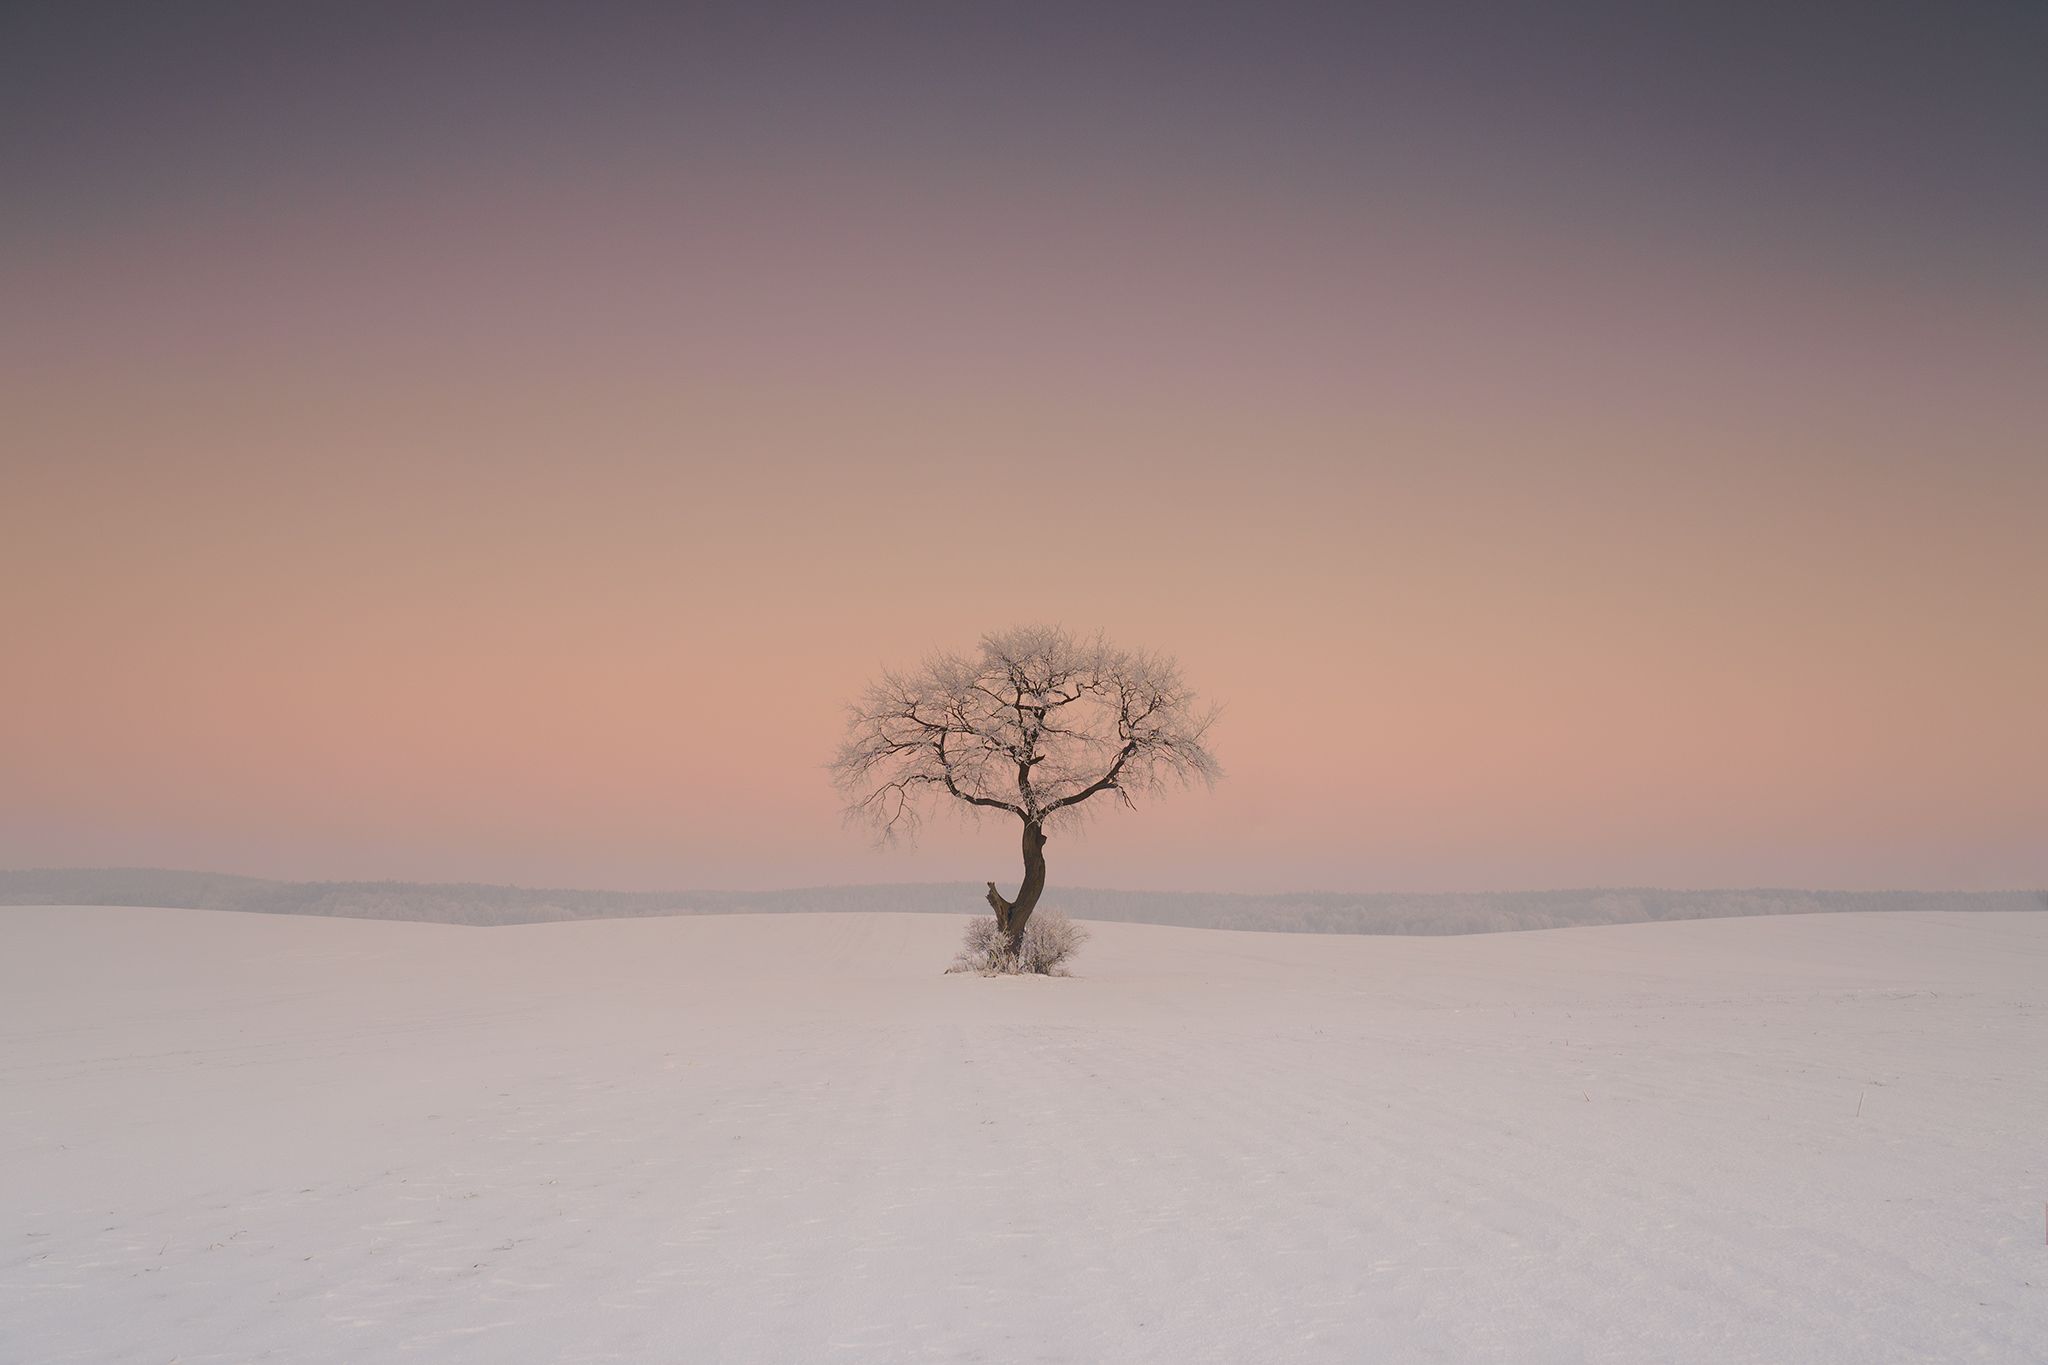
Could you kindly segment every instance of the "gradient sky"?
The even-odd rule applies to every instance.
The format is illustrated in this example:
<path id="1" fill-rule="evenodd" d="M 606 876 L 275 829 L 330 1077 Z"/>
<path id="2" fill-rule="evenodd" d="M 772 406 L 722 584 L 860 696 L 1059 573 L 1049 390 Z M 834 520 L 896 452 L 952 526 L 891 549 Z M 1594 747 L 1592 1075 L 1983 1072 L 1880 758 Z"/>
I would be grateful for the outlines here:
<path id="1" fill-rule="evenodd" d="M 937 822 L 917 849 L 878 853 L 840 824 L 825 773 L 846 702 L 878 667 L 1045 619 L 1171 652 L 1226 713 L 1213 738 L 1228 780 L 1050 847 L 1053 882 L 1156 888 L 1428 890 L 1632 884 L 1980 888 L 2048 883 L 2048 7 L 2015 2 L 1937 6 L 1289 7 L 891 7 L 9 6 L 0 20 L 0 622 L 0 865 L 155 864 L 299 877 L 466 879 L 629 888 L 1015 877 L 1014 830 Z"/>

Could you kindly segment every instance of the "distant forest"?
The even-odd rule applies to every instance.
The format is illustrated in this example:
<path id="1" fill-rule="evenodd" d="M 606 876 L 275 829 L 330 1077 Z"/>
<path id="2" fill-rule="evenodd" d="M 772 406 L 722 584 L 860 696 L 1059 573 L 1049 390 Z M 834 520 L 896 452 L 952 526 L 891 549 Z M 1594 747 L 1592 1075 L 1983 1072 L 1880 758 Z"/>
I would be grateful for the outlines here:
<path id="1" fill-rule="evenodd" d="M 751 892 L 626 892 L 398 882 L 295 882 L 157 869 L 0 870 L 0 905 L 123 905 L 496 926 L 571 920 L 707 914 L 837 912 L 984 913 L 983 887 L 967 883 L 838 886 Z M 2008 911 L 2048 909 L 2048 892 L 1855 892 L 1764 889 L 1690 891 L 1629 888 L 1452 894 L 1352 893 L 1235 894 L 1066 888 L 1048 893 L 1046 905 L 1083 919 L 1240 930 L 1361 934 L 1448 935 L 1699 918 L 1864 911 Z"/>

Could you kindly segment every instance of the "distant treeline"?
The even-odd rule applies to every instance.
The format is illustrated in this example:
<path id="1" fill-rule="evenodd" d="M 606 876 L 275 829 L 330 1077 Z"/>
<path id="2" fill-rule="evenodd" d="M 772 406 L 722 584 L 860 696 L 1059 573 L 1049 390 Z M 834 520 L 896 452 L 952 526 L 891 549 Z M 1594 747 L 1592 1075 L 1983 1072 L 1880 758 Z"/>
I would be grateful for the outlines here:
<path id="1" fill-rule="evenodd" d="M 753 892 L 623 892 L 395 882 L 294 882 L 156 869 L 49 869 L 0 872 L 0 905 L 127 905 L 413 921 L 486 926 L 571 920 L 702 914 L 838 912 L 982 913 L 982 887 L 966 883 L 840 886 Z M 1044 904 L 1084 919 L 1228 929 L 1323 933 L 1445 935 L 1701 918 L 1861 911 L 2048 910 L 2048 892 L 1852 892 L 1773 889 L 1723 890 L 1600 889 L 1454 894 L 1346 893 L 1253 894 L 1146 892 L 1070 888 L 1049 892 Z"/>

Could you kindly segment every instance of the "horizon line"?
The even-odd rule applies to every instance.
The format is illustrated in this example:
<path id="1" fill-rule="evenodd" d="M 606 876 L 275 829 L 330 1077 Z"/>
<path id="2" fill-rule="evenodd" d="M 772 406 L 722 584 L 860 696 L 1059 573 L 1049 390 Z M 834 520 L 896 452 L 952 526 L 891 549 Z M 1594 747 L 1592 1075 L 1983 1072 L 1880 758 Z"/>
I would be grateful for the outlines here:
<path id="1" fill-rule="evenodd" d="M 478 888 L 539 894 L 559 893 L 654 897 L 703 895 L 760 896 L 805 892 L 916 887 L 976 887 L 976 882 L 965 880 L 811 883 L 760 888 L 697 887 L 633 889 L 588 886 L 530 885 L 514 882 L 427 880 L 399 878 L 292 878 L 195 868 L 111 864 L 0 868 L 0 877 L 45 874 L 118 873 L 211 877 L 280 885 L 353 887 Z M 1243 899 L 1334 896 L 1419 898 L 1657 892 L 1687 894 L 1736 893 L 1783 893 L 1845 895 L 1989 895 L 2048 894 L 2048 884 L 1969 889 L 1930 887 L 1853 888 L 1780 885 L 1739 885 L 1685 886 L 1634 884 L 1526 887 L 1485 890 L 1371 890 L 1341 888 L 1253 891 L 1141 888 L 1083 885 L 1063 887 L 1065 892 L 1097 892 L 1124 895 L 1205 896 Z"/>

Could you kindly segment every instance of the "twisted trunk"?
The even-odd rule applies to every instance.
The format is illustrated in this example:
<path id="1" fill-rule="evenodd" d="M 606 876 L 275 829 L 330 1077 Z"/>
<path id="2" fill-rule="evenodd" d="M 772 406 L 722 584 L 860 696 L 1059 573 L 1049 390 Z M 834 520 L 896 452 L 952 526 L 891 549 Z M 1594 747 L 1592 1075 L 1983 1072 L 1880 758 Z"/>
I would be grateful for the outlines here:
<path id="1" fill-rule="evenodd" d="M 1013 952 L 1020 947 L 1025 928 L 1044 888 L 1046 872 L 1044 854 L 1045 836 L 1039 824 L 1028 820 L 1024 826 L 1022 841 L 1024 875 L 1015 899 L 1010 901 L 1001 896 L 993 882 L 987 883 L 987 899 Z"/>

